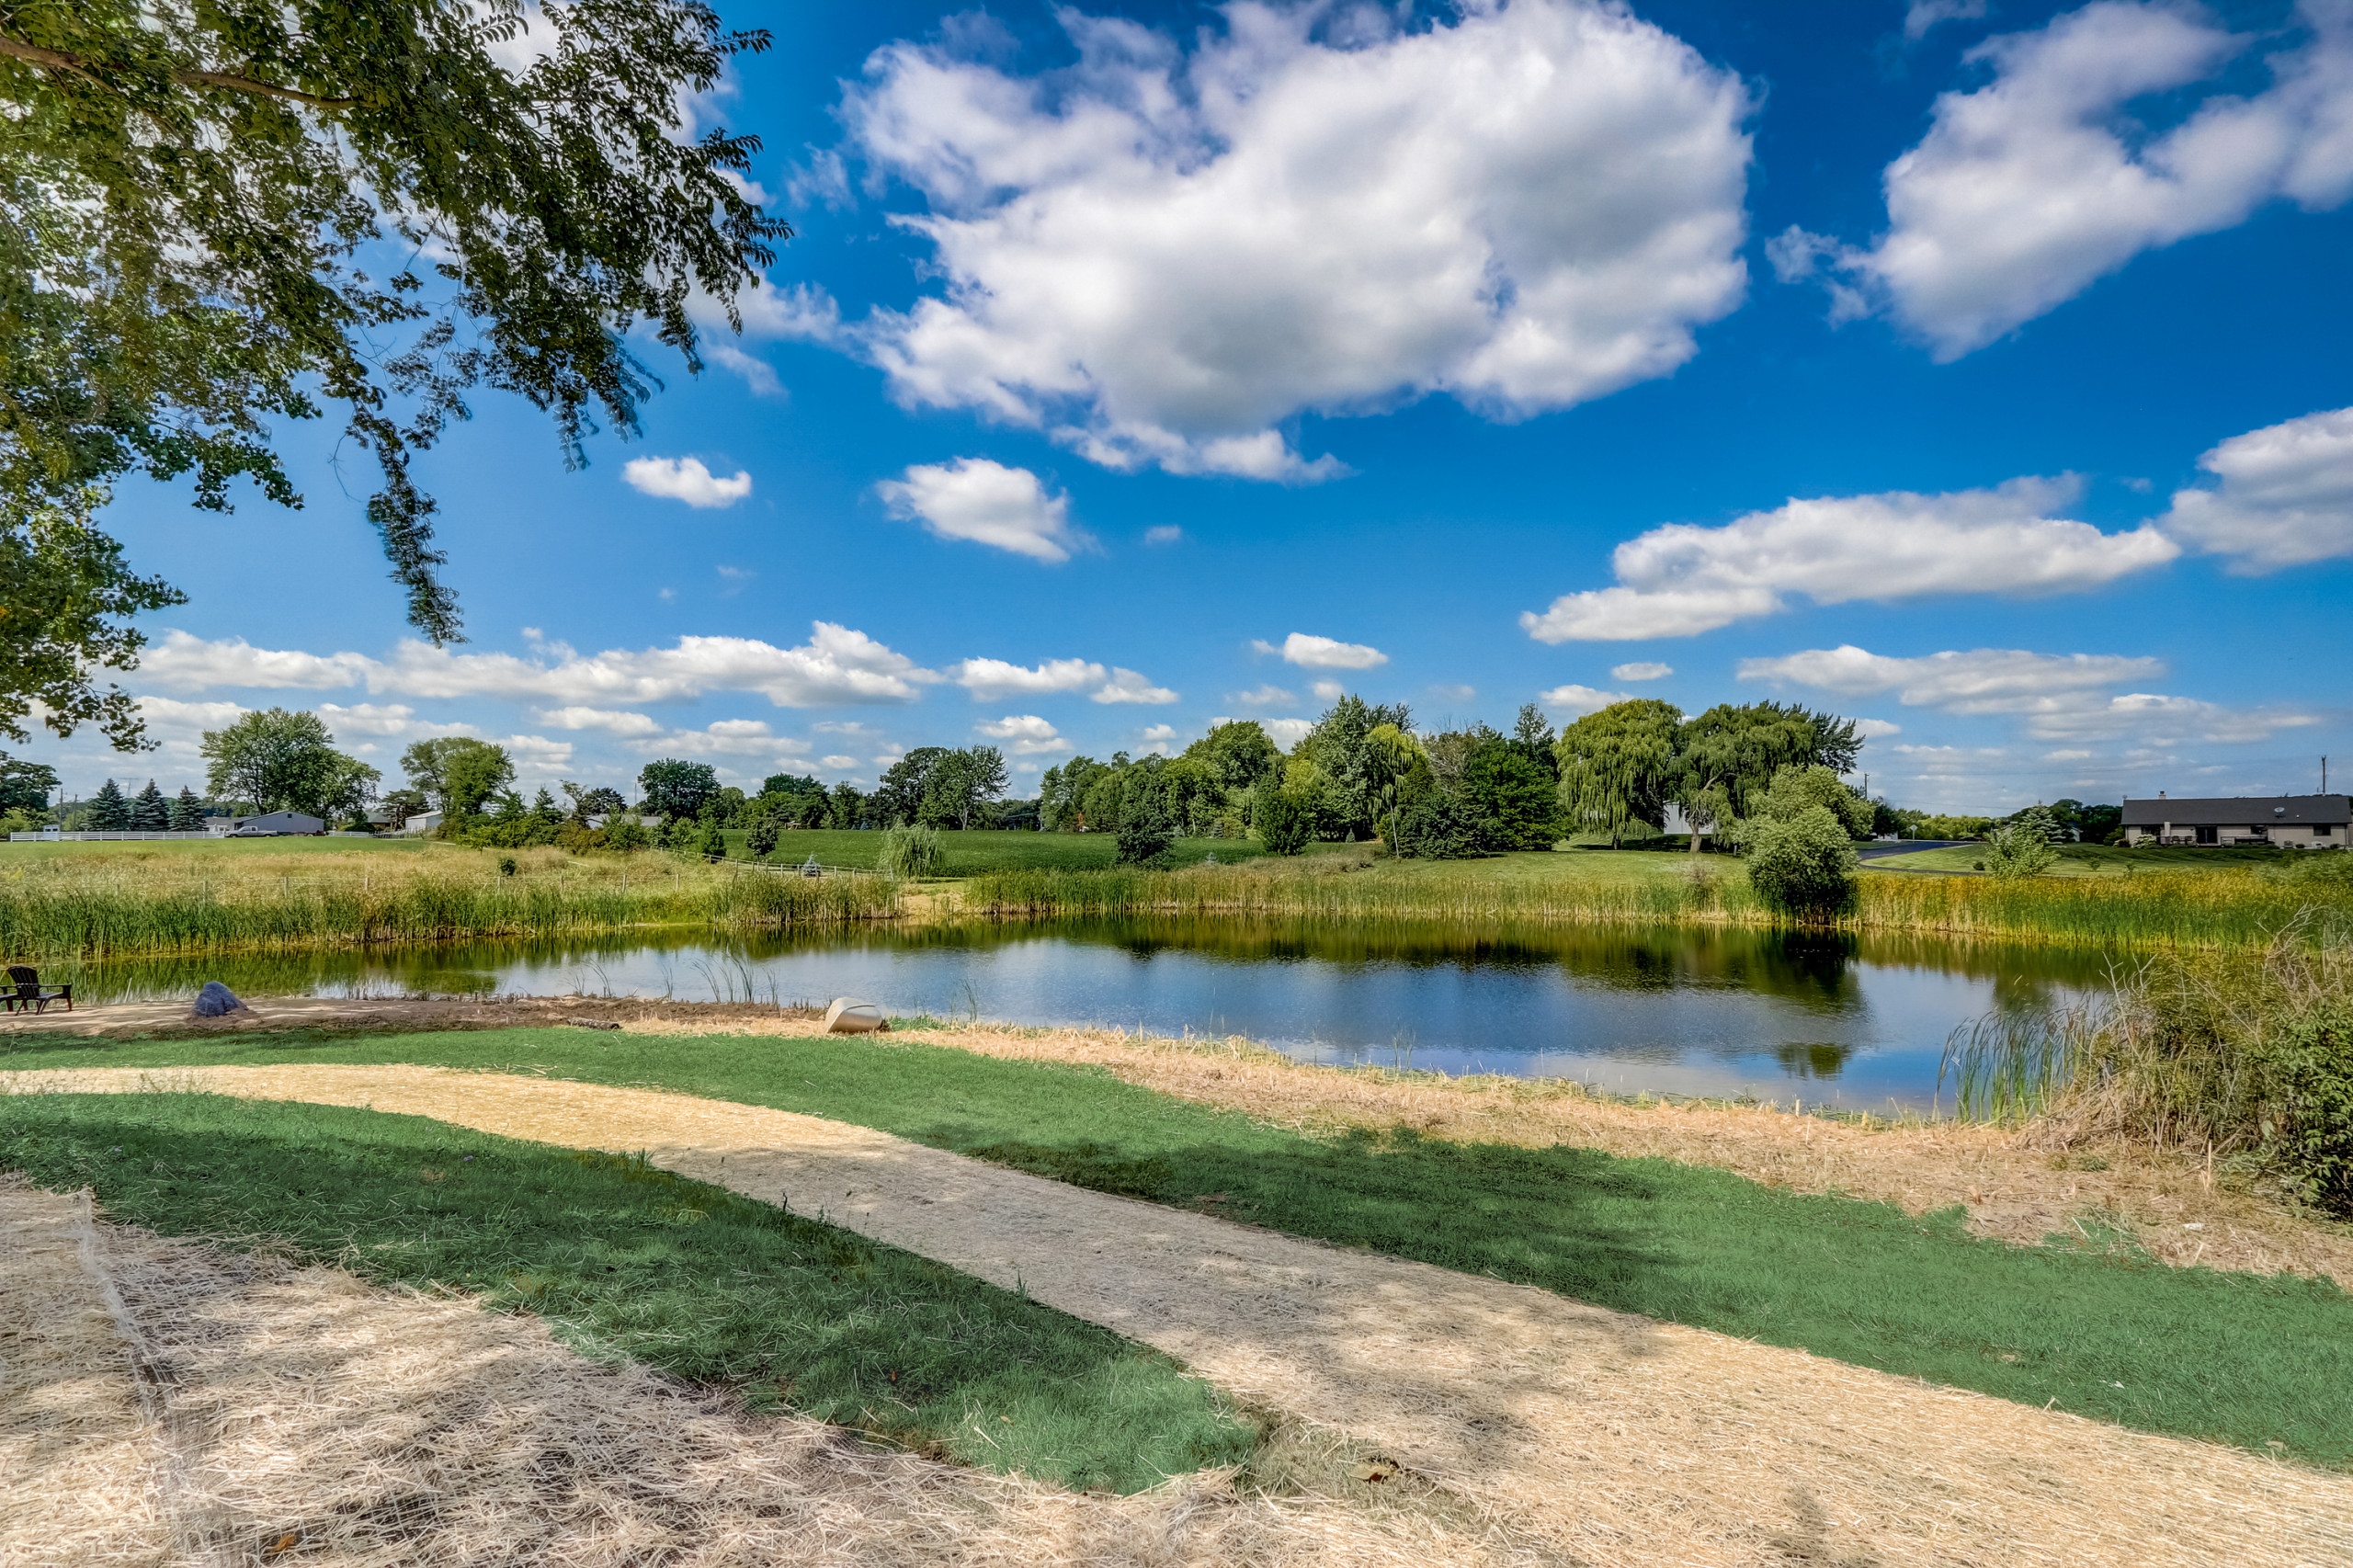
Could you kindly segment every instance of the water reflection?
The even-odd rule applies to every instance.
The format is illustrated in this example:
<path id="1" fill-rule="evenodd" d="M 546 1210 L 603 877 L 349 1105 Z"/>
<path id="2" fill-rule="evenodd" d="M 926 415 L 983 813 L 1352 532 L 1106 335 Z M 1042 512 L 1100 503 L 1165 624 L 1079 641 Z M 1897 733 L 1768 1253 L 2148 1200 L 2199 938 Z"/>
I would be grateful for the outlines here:
<path id="1" fill-rule="evenodd" d="M 1856 1105 L 1930 1101 L 1942 1042 L 1955 1024 L 1994 1009 L 2033 1009 L 2065 1001 L 2103 978 L 2104 958 L 2079 950 L 1949 943 L 1923 937 L 1612 927 L 1479 927 L 1397 921 L 1334 926 L 1300 920 L 1125 918 L 716 937 L 698 932 L 95 965 L 74 978 L 90 998 L 188 995 L 208 978 L 256 994 L 572 991 L 789 1002 L 861 994 L 897 1012 L 1249 1035 L 1306 1060 L 1575 1077 L 1618 1089 L 1835 1099 Z"/>

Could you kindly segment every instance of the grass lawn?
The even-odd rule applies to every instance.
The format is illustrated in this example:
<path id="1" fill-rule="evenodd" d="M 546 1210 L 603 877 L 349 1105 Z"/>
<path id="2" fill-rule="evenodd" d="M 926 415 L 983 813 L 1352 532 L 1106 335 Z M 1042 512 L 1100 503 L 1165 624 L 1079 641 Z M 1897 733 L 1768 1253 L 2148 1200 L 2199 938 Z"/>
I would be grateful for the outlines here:
<path id="1" fill-rule="evenodd" d="M 201 1064 L 216 1062 L 401 1062 L 510 1070 L 662 1088 L 835 1118 L 1096 1188 L 1181 1206 L 1222 1194 L 1213 1211 L 1288 1232 L 1538 1286 L 1593 1302 L 2149 1430 L 2285 1450 L 2325 1465 L 2353 1465 L 2353 1301 L 2325 1282 L 2168 1268 L 2140 1255 L 2126 1242 L 2019 1249 L 1965 1234 L 1958 1211 L 1914 1218 L 1890 1206 L 1772 1189 L 1724 1172 L 1577 1149 L 1459 1144 L 1401 1135 L 1321 1139 L 1128 1085 L 1097 1069 L 1003 1061 L 923 1044 L 917 1033 L 887 1040 L 673 1039 L 521 1030 L 379 1038 L 42 1044 L 9 1053 L 7 1066 Z"/>
<path id="2" fill-rule="evenodd" d="M 942 875 L 963 876 L 981 871 L 1040 868 L 1087 869 L 1111 867 L 1117 847 L 1113 835 L 972 830 L 942 832 L 946 854 Z M 797 864 L 813 855 L 824 866 L 871 868 L 877 864 L 883 835 L 878 832 L 824 829 L 790 829 L 780 833 L 774 861 Z M 1220 863 L 1256 858 L 1263 852 L 1253 840 L 1179 838 L 1172 845 L 1171 857 L 1179 865 L 1196 864 L 1213 855 Z M 730 858 L 748 858 L 745 830 L 724 831 Z"/>
<path id="3" fill-rule="evenodd" d="M 414 1117 L 200 1094 L 0 1097 L 0 1163 L 59 1190 L 91 1184 L 111 1218 L 170 1234 L 279 1238 L 309 1260 L 343 1265 L 376 1280 L 483 1293 L 494 1309 L 535 1311 L 569 1344 L 594 1356 L 627 1354 L 693 1383 L 737 1389 L 755 1408 L 782 1405 L 911 1443 L 934 1442 L 964 1461 L 1085 1486 L 1136 1491 L 1169 1474 L 1247 1460 L 1255 1438 L 1210 1389 L 1156 1352 L 926 1259 L 631 1160 L 512 1141 Z"/>
<path id="4" fill-rule="evenodd" d="M 2243 871 L 2254 868 L 2289 863 L 2298 852 L 2265 846 L 2214 846 L 2206 848 L 2151 846 L 2139 848 L 2094 845 L 2056 846 L 2060 859 L 2045 875 L 2063 877 L 2107 876 L 2120 878 L 2138 872 Z M 1968 872 L 1985 858 L 1984 845 L 1972 844 L 1878 858 L 1868 864 L 1883 868 L 1911 868 Z"/>

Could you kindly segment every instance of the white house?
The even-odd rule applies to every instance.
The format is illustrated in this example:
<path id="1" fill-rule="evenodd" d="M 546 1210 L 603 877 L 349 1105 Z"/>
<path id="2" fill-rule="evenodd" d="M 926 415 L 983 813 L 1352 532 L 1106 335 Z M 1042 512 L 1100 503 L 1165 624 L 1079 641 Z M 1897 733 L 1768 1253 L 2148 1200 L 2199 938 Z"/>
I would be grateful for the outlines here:
<path id="1" fill-rule="evenodd" d="M 2275 798 L 2168 798 L 2162 792 L 2154 800 L 2125 800 L 2122 811 L 2122 826 L 2128 845 L 2215 846 L 2266 844 L 2302 848 L 2345 846 L 2353 836 L 2353 801 L 2343 795 L 2283 796 Z"/>

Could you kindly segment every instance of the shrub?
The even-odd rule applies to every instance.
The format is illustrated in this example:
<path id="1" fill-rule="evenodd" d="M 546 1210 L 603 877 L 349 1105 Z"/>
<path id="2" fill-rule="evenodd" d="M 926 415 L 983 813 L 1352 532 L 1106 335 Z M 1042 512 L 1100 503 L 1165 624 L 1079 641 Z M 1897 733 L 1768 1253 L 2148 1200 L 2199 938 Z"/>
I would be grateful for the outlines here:
<path id="1" fill-rule="evenodd" d="M 1173 830 L 1155 800 L 1147 795 L 1131 803 L 1117 830 L 1115 864 L 1145 866 L 1164 864 L 1175 837 Z"/>
<path id="2" fill-rule="evenodd" d="M 764 859 L 772 855 L 778 846 L 779 836 L 776 815 L 772 812 L 760 814 L 753 823 L 747 833 L 747 851 L 753 858 Z"/>
<path id="3" fill-rule="evenodd" d="M 922 826 L 898 826 L 884 831 L 877 860 L 883 872 L 899 878 L 917 878 L 937 875 L 946 852 L 938 829 Z"/>
<path id="4" fill-rule="evenodd" d="M 702 825 L 693 841 L 693 852 L 707 860 L 723 859 L 726 856 L 726 845 L 722 831 L 715 822 Z"/>
<path id="5" fill-rule="evenodd" d="M 1751 821 L 1745 829 L 1749 883 L 1768 908 L 1807 921 L 1828 921 L 1853 909 L 1857 898 L 1856 875 L 1859 863 L 1845 823 L 1828 806 L 1808 807 L 1785 820 Z"/>
<path id="6" fill-rule="evenodd" d="M 514 856 L 501 856 L 497 862 L 498 874 L 504 877 L 512 877 L 517 875 L 518 870 L 518 862 Z"/>
<path id="7" fill-rule="evenodd" d="M 631 812 L 613 814 L 608 817 L 604 826 L 597 832 L 600 835 L 603 847 L 623 852 L 639 851 L 646 848 L 650 841 L 649 835 L 637 813 Z"/>
<path id="8" fill-rule="evenodd" d="M 2282 1030 L 2279 1052 L 2279 1116 L 2270 1139 L 2274 1164 L 2315 1204 L 2341 1215 L 2353 1215 L 2353 1008 L 2340 999 L 2291 1019 Z"/>
<path id="9" fill-rule="evenodd" d="M 1990 829 L 1986 836 L 1987 850 L 1982 865 L 1996 878 L 2014 879 L 2042 874 L 2060 858 L 2045 833 L 2030 821 L 2022 821 Z"/>
<path id="10" fill-rule="evenodd" d="M 1313 807 L 1289 791 L 1281 789 L 1267 789 L 1259 793 L 1253 828 L 1267 853 L 1279 856 L 1294 856 L 1303 851 L 1313 834 L 1314 823 Z"/>
<path id="11" fill-rule="evenodd" d="M 1486 852 L 1483 825 L 1456 791 L 1440 789 L 1414 802 L 1397 814 L 1395 851 L 1400 857 L 1438 860 L 1474 858 Z"/>

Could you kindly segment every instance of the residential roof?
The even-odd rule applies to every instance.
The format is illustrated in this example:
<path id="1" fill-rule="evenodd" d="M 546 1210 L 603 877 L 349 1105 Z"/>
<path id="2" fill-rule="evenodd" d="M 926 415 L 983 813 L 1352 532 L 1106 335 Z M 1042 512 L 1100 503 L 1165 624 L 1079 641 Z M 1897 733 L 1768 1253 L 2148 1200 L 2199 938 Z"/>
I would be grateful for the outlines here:
<path id="1" fill-rule="evenodd" d="M 2121 825 L 2151 828 L 2168 824 L 2177 826 L 2319 825 L 2353 824 L 2353 801 L 2341 794 L 2240 798 L 2164 798 L 2123 801 Z"/>

